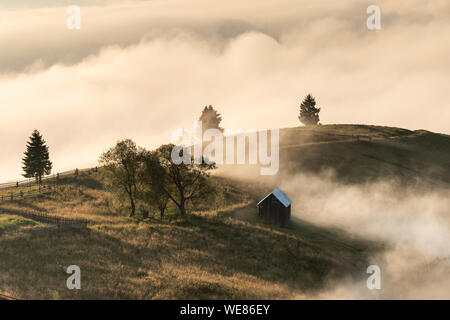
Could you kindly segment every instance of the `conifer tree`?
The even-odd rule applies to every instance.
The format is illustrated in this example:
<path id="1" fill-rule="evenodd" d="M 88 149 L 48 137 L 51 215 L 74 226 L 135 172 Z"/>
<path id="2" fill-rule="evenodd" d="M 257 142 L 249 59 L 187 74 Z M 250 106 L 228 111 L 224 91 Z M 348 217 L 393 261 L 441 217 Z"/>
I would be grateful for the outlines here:
<path id="1" fill-rule="evenodd" d="M 27 143 L 25 155 L 22 161 L 23 165 L 24 174 L 21 174 L 27 178 L 35 178 L 37 183 L 41 184 L 42 180 L 42 176 L 47 175 L 51 173 L 52 165 L 49 159 L 49 152 L 48 147 L 39 131 L 35 130 L 32 134 Z"/>
<path id="2" fill-rule="evenodd" d="M 310 94 L 308 94 L 304 99 L 300 106 L 300 111 L 299 120 L 305 125 L 317 125 L 319 121 L 319 113 L 321 109 L 314 106 L 316 106 L 316 102 L 314 97 Z"/>
<path id="3" fill-rule="evenodd" d="M 225 130 L 219 126 L 222 119 L 221 115 L 210 105 L 211 106 L 205 106 L 202 112 L 200 119 L 199 119 L 202 123 L 202 128 L 204 132 L 208 129 L 217 129 L 221 131 L 222 132 Z"/>

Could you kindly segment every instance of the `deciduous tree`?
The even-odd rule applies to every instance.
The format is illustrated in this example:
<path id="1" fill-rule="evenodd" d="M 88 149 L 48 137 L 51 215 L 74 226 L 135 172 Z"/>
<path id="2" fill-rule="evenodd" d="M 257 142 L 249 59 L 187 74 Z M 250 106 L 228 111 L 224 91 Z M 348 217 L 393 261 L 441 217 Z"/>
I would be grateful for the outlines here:
<path id="1" fill-rule="evenodd" d="M 142 184 L 142 189 L 139 198 L 146 204 L 159 211 L 161 220 L 163 219 L 166 211 L 169 198 L 167 190 L 170 190 L 170 181 L 168 181 L 168 177 L 165 173 L 165 169 L 161 166 L 156 152 L 145 151 L 141 156 L 142 166 L 139 178 Z"/>
<path id="2" fill-rule="evenodd" d="M 125 194 L 131 209 L 130 216 L 135 216 L 137 195 L 138 195 L 139 171 L 141 167 L 140 159 L 143 149 L 137 147 L 133 141 L 129 139 L 125 139 L 117 142 L 116 146 L 110 149 L 101 155 L 99 162 L 104 168 L 103 172 L 106 182 L 106 184 L 113 193 L 121 200 Z"/>
<path id="3" fill-rule="evenodd" d="M 185 164 L 186 163 L 174 164 L 171 158 L 172 151 L 175 146 L 172 144 L 169 144 L 160 146 L 155 152 L 155 156 L 157 157 L 159 164 L 163 169 L 164 180 L 168 182 L 162 188 L 172 202 L 177 206 L 181 215 L 186 215 L 186 205 L 188 201 L 194 201 L 198 199 L 206 199 L 212 190 L 208 180 L 210 171 L 216 168 L 216 164 L 204 161 L 200 164 L 195 164 L 191 155 L 191 163 Z"/>

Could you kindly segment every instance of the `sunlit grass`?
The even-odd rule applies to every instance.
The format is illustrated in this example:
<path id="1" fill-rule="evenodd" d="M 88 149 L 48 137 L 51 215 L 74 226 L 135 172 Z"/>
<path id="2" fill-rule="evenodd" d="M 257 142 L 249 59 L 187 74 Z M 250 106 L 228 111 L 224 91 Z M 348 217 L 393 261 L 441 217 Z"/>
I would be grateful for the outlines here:
<path id="1" fill-rule="evenodd" d="M 69 230 L 41 234 L 25 233 L 0 238 L 0 290 L 17 298 L 54 299 L 243 299 L 288 298 L 307 290 L 319 289 L 326 281 L 342 277 L 358 277 L 366 264 L 367 256 L 376 248 L 366 243 L 348 239 L 338 234 L 330 239 L 329 232 L 303 227 L 293 224 L 286 229 L 261 224 L 251 216 L 256 216 L 255 206 L 245 192 L 225 183 L 227 179 L 215 178 L 224 191 L 219 199 L 212 202 L 217 209 L 199 211 L 182 218 L 173 211 L 162 221 L 156 213 L 144 221 L 115 213 L 109 194 L 92 182 L 80 180 L 67 183 L 55 194 L 42 196 L 36 199 L 0 204 L 0 213 L 6 213 L 35 212 L 89 220 L 89 227 L 85 230 Z M 73 264 L 80 266 L 82 273 L 82 289 L 73 291 L 66 289 L 66 268 Z M 97 176 L 85 178 L 99 181 Z"/>
<path id="2" fill-rule="evenodd" d="M 3 234 L 8 233 L 28 230 L 41 225 L 40 223 L 33 220 L 14 215 L 1 215 L 0 213 L 0 236 Z"/>

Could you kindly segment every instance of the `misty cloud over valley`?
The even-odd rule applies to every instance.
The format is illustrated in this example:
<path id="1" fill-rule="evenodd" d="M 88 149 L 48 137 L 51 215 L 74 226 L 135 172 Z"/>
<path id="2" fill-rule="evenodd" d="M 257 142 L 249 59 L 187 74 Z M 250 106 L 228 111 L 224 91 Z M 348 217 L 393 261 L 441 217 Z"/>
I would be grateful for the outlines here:
<path id="1" fill-rule="evenodd" d="M 131 137 L 141 145 L 153 147 L 168 141 L 173 131 L 179 127 L 191 128 L 203 105 L 212 104 L 223 114 L 223 127 L 233 129 L 290 127 L 298 125 L 297 112 L 301 97 L 312 91 L 323 108 L 321 123 L 355 123 L 378 124 L 449 133 L 448 118 L 449 48 L 447 44 L 449 25 L 449 5 L 447 1 L 436 1 L 417 10 L 420 1 L 381 1 L 383 12 L 383 28 L 378 32 L 369 32 L 365 25 L 367 3 L 363 1 L 327 1 L 318 3 L 302 1 L 261 1 L 251 7 L 240 1 L 228 1 L 212 6 L 206 1 L 170 1 L 84 1 L 90 5 L 82 6 L 82 27 L 80 31 L 67 30 L 65 7 L 50 1 L 34 2 L 33 8 L 23 8 L 32 1 L 15 2 L 16 6 L 6 6 L 1 12 L 0 42 L 3 48 L 0 61 L 0 103 L 2 110 L 0 133 L 2 152 L 0 175 L 1 180 L 16 179 L 20 172 L 21 144 L 36 126 L 43 133 L 52 151 L 56 171 L 95 164 L 99 154 L 121 137 Z M 66 158 L 68 152 L 75 156 Z"/>
<path id="2" fill-rule="evenodd" d="M 219 2 L 171 0 L 84 0 L 77 3 L 81 8 L 81 30 L 68 30 L 66 8 L 72 1 L 40 0 L 14 0 L 0 3 L 0 147 L 0 182 L 21 180 L 23 154 L 27 139 L 35 128 L 40 131 L 49 147 L 54 173 L 72 169 L 98 166 L 99 156 L 120 139 L 129 138 L 149 150 L 169 142 L 174 131 L 180 128 L 191 131 L 204 106 L 213 105 L 222 116 L 221 126 L 228 132 L 251 129 L 286 128 L 282 140 L 280 171 L 275 177 L 260 177 L 255 168 L 220 167 L 215 175 L 243 181 L 262 194 L 279 186 L 292 200 L 292 217 L 296 223 L 330 228 L 351 238 L 373 242 L 381 248 L 368 262 L 382 269 L 382 290 L 367 290 L 365 279 L 331 278 L 324 287 L 309 294 L 293 292 L 292 298 L 347 299 L 448 299 L 450 295 L 450 213 L 449 162 L 439 144 L 450 136 L 450 2 L 446 0 L 381 0 L 376 3 L 382 8 L 382 30 L 372 31 L 366 28 L 366 7 L 372 3 L 364 0 L 322 1 L 290 0 L 264 0 L 256 2 L 233 0 Z M 405 128 L 405 132 L 364 142 L 349 133 L 352 146 L 342 166 L 327 155 L 343 151 L 331 144 L 344 141 L 319 140 L 320 133 L 296 131 L 300 101 L 309 92 L 316 97 L 321 124 L 361 124 L 385 126 L 363 130 L 377 135 L 386 127 Z M 312 165 L 307 171 L 301 161 L 308 151 Z M 370 166 L 382 161 L 383 174 Z M 409 177 L 400 183 L 394 175 Z M 308 149 L 298 145 L 303 144 L 318 144 Z M 309 150 L 316 150 L 318 163 Z M 296 162 L 299 167 L 285 168 Z M 357 180 L 343 179 L 345 174 Z M 371 179 L 355 174 L 361 172 Z"/>

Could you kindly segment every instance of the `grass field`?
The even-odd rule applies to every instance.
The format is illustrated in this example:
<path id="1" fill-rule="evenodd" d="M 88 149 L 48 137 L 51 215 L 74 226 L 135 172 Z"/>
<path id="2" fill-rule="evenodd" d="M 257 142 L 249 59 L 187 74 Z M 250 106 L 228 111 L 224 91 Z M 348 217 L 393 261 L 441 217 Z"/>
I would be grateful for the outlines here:
<path id="1" fill-rule="evenodd" d="M 197 212 L 184 219 L 169 214 L 169 219 L 162 221 L 154 217 L 144 221 L 139 221 L 112 213 L 109 204 L 109 194 L 99 188 L 93 188 L 98 180 L 95 175 L 78 179 L 79 184 L 67 184 L 60 194 L 0 205 L 0 212 L 32 211 L 88 219 L 90 223 L 89 229 L 41 234 L 26 233 L 0 238 L 0 287 L 4 293 L 20 298 L 40 298 L 44 299 L 61 298 L 147 299 L 216 298 L 228 299 L 247 298 L 288 298 L 303 291 L 319 289 L 329 281 L 343 277 L 360 277 L 369 255 L 379 250 L 379 246 L 364 241 L 351 238 L 341 232 L 322 229 L 307 224 L 295 223 L 284 229 L 260 224 L 255 218 L 255 208 L 242 189 L 239 198 L 232 192 L 237 188 L 231 185 L 223 187 L 228 190 L 222 198 L 223 208 Z M 80 265 L 82 272 L 82 291 L 69 291 L 65 285 L 65 268 L 73 264 Z"/>
<path id="2" fill-rule="evenodd" d="M 43 225 L 31 219 L 24 218 L 20 216 L 14 215 L 0 215 L 0 236 L 6 234 L 22 231 L 28 231 Z"/>
<path id="3" fill-rule="evenodd" d="M 385 245 L 352 236 L 342 230 L 319 227 L 294 218 L 287 228 L 264 225 L 256 218 L 255 203 L 271 186 L 216 176 L 212 179 L 217 191 L 214 199 L 197 207 L 185 218 L 177 217 L 175 208 L 170 207 L 166 219 L 161 221 L 156 214 L 145 220 L 128 218 L 115 208 L 109 194 L 104 189 L 100 174 L 95 173 L 74 178 L 63 178 L 56 192 L 30 199 L 0 203 L 0 293 L 24 299 L 255 299 L 307 297 L 336 281 L 344 279 L 363 279 L 369 259 L 385 249 Z M 450 137 L 429 132 L 370 126 L 321 126 L 316 128 L 294 128 L 281 130 L 281 160 L 285 169 L 279 174 L 285 179 L 285 173 L 305 170 L 313 173 L 329 167 L 336 171 L 336 177 L 344 183 L 361 183 L 367 180 L 389 177 L 407 181 L 411 179 L 442 185 L 449 183 Z M 84 230 L 68 230 L 43 234 L 27 232 L 1 237 L 2 229 L 15 230 L 34 226 L 35 222 L 19 217 L 22 212 L 41 213 L 89 220 L 89 227 Z M 66 289 L 66 267 L 74 264 L 80 266 L 82 275 L 82 289 L 73 291 Z M 371 135 L 373 141 L 353 141 L 352 135 Z"/>
<path id="4" fill-rule="evenodd" d="M 327 125 L 314 128 L 300 127 L 280 130 L 280 171 L 284 174 L 291 174 L 299 172 L 315 174 L 328 169 L 332 169 L 338 180 L 343 183 L 363 183 L 387 178 L 395 180 L 401 184 L 423 184 L 427 187 L 432 185 L 450 187 L 450 136 L 430 132 L 422 130 L 412 131 L 398 128 L 358 125 Z M 356 141 L 353 137 L 358 136 L 371 137 L 371 141 L 364 140 Z"/>

